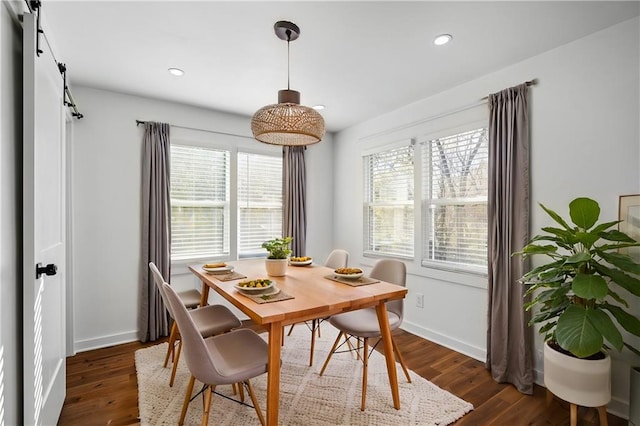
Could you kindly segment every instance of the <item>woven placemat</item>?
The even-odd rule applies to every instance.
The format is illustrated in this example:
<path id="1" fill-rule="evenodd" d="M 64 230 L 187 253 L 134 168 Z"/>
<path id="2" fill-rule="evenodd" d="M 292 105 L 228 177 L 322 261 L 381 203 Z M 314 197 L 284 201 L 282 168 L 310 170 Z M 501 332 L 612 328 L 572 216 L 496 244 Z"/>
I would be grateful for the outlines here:
<path id="1" fill-rule="evenodd" d="M 214 277 L 220 281 L 229 281 L 246 278 L 246 276 L 240 273 L 234 271 L 232 272 L 223 274 L 215 273 L 209 273 L 209 275 L 213 275 Z"/>
<path id="2" fill-rule="evenodd" d="M 337 276 L 333 274 L 329 274 L 323 278 L 326 278 L 338 282 L 352 286 L 360 286 L 367 285 L 380 282 L 378 280 L 367 277 L 361 277 L 357 279 L 347 279 Z"/>
<path id="3" fill-rule="evenodd" d="M 250 295 L 245 293 L 239 292 L 244 296 L 250 299 L 259 304 L 267 303 L 286 300 L 293 299 L 294 297 L 280 290 L 277 294 L 267 295 Z"/>

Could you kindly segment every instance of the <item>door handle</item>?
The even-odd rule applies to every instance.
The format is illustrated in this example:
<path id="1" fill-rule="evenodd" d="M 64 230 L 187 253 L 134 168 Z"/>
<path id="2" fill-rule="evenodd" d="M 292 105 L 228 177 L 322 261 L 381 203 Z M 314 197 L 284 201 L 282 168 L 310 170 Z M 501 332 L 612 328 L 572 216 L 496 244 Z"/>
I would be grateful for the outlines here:
<path id="1" fill-rule="evenodd" d="M 51 276 L 56 275 L 57 271 L 57 266 L 54 264 L 48 264 L 45 266 L 41 266 L 43 265 L 39 262 L 36 266 L 36 278 L 39 279 L 43 273 L 44 275 Z"/>

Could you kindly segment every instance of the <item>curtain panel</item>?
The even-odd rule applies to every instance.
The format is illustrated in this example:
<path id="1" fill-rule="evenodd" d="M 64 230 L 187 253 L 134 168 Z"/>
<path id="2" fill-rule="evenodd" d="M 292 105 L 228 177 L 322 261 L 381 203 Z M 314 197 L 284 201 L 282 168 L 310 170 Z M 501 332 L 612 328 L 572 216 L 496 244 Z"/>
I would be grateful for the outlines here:
<path id="1" fill-rule="evenodd" d="M 170 244 L 171 240 L 170 231 L 170 170 L 169 166 L 170 150 L 170 124 L 163 123 L 145 122 L 144 126 L 143 147 L 142 186 L 142 241 L 140 298 L 141 302 L 139 318 L 140 341 L 144 342 L 155 340 L 169 333 L 170 318 L 155 284 L 148 263 L 153 261 L 166 281 L 170 275 Z"/>
<path id="2" fill-rule="evenodd" d="M 291 246 L 293 256 L 306 256 L 306 172 L 304 152 L 306 148 L 302 146 L 284 146 L 283 152 L 283 236 L 291 236 L 293 239 Z"/>
<path id="3" fill-rule="evenodd" d="M 533 394 L 532 331 L 528 326 L 530 314 L 524 310 L 524 286 L 517 280 L 529 270 L 529 262 L 511 254 L 521 249 L 529 240 L 530 181 L 529 174 L 529 117 L 526 83 L 489 96 L 490 121 L 489 126 L 489 177 L 488 200 L 488 299 L 487 366 L 495 381 L 511 383 L 522 393 Z"/>

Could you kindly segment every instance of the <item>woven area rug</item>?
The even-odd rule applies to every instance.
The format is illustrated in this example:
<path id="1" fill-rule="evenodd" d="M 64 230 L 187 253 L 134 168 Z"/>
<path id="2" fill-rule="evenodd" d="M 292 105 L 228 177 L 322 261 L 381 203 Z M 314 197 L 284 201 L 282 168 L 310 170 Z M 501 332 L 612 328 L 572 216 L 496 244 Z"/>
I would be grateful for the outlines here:
<path id="1" fill-rule="evenodd" d="M 362 364 L 349 353 L 335 353 L 322 377 L 318 373 L 338 332 L 327 323 L 322 323 L 322 337 L 317 339 L 313 367 L 308 366 L 310 342 L 310 332 L 306 326 L 297 324 L 291 336 L 286 337 L 282 356 L 279 425 L 444 425 L 452 423 L 474 408 L 471 404 L 440 388 L 410 371 L 412 383 L 408 383 L 401 367 L 397 364 L 401 409 L 396 411 L 393 407 L 384 357 L 376 351 L 370 356 L 366 411 L 360 411 Z M 174 387 L 168 387 L 171 369 L 162 367 L 167 348 L 166 343 L 135 351 L 135 359 L 139 392 L 139 408 L 141 425 L 176 425 L 179 418 L 185 391 L 190 375 L 182 356 L 179 363 Z M 260 425 L 254 409 L 214 394 L 209 421 L 209 425 Z M 185 425 L 200 425 L 202 418 L 202 399 L 199 395 L 189 406 Z M 251 381 L 264 414 L 266 412 L 266 374 Z M 235 399 L 230 386 L 218 386 L 216 391 Z M 194 393 L 202 387 L 196 382 Z M 246 394 L 246 401 L 251 401 Z"/>

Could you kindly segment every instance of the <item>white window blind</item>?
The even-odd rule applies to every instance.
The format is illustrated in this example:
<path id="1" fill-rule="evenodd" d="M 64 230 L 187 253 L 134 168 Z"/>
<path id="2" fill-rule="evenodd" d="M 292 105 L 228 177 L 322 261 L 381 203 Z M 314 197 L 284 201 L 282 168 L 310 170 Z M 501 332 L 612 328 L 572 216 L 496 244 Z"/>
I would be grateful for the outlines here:
<path id="1" fill-rule="evenodd" d="M 238 253 L 239 257 L 250 257 L 267 254 L 261 246 L 264 241 L 282 236 L 282 158 L 273 156 L 238 152 L 238 204 L 239 218 Z"/>
<path id="2" fill-rule="evenodd" d="M 365 253 L 390 255 L 404 257 L 413 257 L 414 253 L 414 147 L 411 145 L 368 155 L 364 157 L 364 182 L 365 186 L 364 209 L 364 240 Z"/>
<path id="3" fill-rule="evenodd" d="M 422 199 L 422 220 L 424 233 L 422 266 L 431 266 L 462 270 L 486 271 L 487 253 L 487 194 L 488 172 L 488 140 L 487 129 L 478 129 L 424 142 L 422 149 L 423 154 Z"/>
<path id="4" fill-rule="evenodd" d="M 229 151 L 171 144 L 170 178 L 171 218 L 171 255 L 173 260 L 229 255 L 229 197 L 230 155 Z"/>

